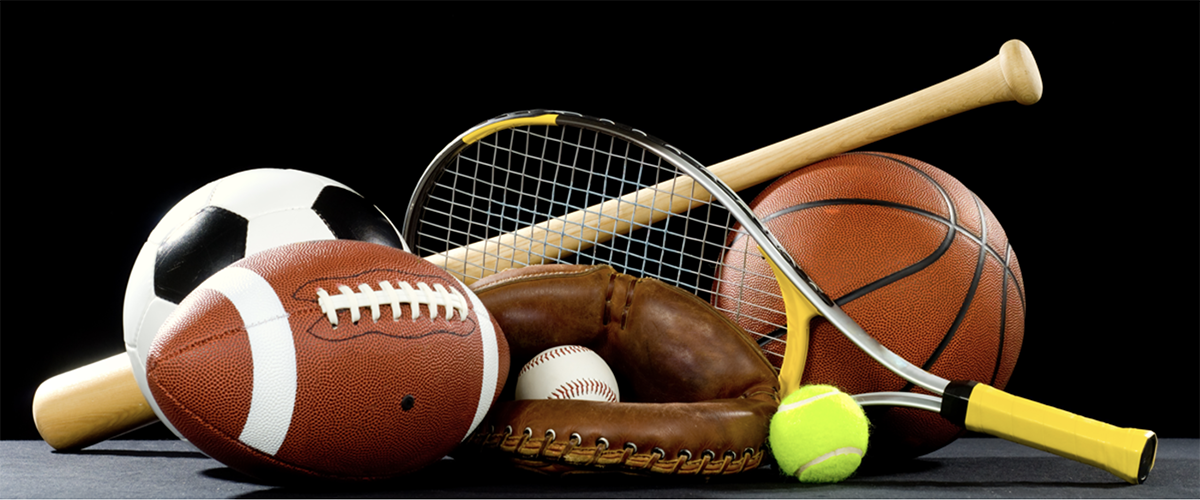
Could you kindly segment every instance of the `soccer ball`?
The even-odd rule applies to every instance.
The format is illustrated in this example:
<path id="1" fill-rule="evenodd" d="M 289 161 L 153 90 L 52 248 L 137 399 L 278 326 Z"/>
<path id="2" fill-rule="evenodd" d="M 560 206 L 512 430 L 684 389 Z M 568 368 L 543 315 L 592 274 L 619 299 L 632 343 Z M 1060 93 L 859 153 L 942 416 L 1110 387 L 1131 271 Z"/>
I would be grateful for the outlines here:
<path id="1" fill-rule="evenodd" d="M 185 197 L 168 212 L 151 232 L 135 261 L 126 290 L 123 317 L 125 343 L 139 387 L 159 419 L 178 436 L 179 432 L 171 426 L 151 397 L 145 374 L 146 359 L 159 328 L 178 303 L 207 278 L 242 257 L 280 245 L 313 240 L 347 239 L 371 242 L 408 250 L 407 246 L 390 220 L 375 206 L 347 186 L 319 175 L 296 170 L 272 169 L 255 169 L 241 172 L 213 181 Z"/>

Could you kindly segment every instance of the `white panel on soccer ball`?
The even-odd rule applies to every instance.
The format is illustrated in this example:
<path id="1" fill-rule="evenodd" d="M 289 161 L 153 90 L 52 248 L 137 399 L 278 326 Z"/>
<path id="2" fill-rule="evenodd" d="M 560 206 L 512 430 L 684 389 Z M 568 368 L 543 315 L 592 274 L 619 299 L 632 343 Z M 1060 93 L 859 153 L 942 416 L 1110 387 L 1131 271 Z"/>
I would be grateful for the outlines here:
<path id="1" fill-rule="evenodd" d="M 249 220 L 246 244 L 246 256 L 257 252 L 285 244 L 304 241 L 336 239 L 323 220 L 312 210 L 305 208 L 271 213 L 259 216 Z"/>
<path id="2" fill-rule="evenodd" d="M 127 286 L 123 305 L 123 319 L 124 341 L 128 349 L 136 349 L 138 344 L 138 334 L 145 311 L 144 306 L 155 297 L 153 284 L 155 259 L 158 243 L 147 242 L 143 246 L 134 263 Z"/>
<path id="3" fill-rule="evenodd" d="M 157 334 L 158 328 L 142 328 L 137 341 L 137 346 L 126 346 L 131 359 L 134 374 L 140 389 L 144 395 L 151 394 L 146 377 L 146 363 L 149 351 Z M 162 325 L 170 314 L 177 308 L 178 305 L 157 297 L 153 297 L 146 305 L 144 314 L 140 322 L 147 325 Z M 186 440 L 170 423 L 165 417 L 152 397 L 147 397 L 148 402 L 156 415 L 176 436 Z"/>
<path id="4" fill-rule="evenodd" d="M 252 219 L 277 210 L 283 207 L 310 207 L 322 189 L 329 184 L 341 185 L 319 175 L 293 170 L 265 169 L 255 169 L 234 174 L 222 180 L 213 195 L 210 204 L 227 209 L 247 219 Z"/>
<path id="5" fill-rule="evenodd" d="M 129 346 L 132 353 L 136 353 L 135 365 L 144 369 L 146 360 L 150 349 L 157 335 L 158 329 L 178 305 L 161 298 L 154 297 L 146 304 L 145 311 L 141 319 L 143 325 L 155 325 L 155 328 L 142 328 L 138 336 L 136 346 Z"/>

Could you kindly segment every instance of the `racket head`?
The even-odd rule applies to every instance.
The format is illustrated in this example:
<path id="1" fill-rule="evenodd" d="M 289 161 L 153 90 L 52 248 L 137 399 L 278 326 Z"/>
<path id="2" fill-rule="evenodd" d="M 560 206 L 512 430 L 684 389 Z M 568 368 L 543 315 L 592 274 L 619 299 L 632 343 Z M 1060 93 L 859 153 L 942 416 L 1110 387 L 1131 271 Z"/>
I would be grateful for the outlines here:
<path id="1" fill-rule="evenodd" d="M 479 124 L 456 138 L 434 158 L 415 190 L 402 231 L 416 239 L 412 246 L 416 254 L 426 257 L 504 235 L 573 212 L 577 212 L 636 190 L 674 179 L 689 170 L 702 170 L 698 162 L 665 142 L 636 129 L 607 120 L 561 111 L 533 110 L 504 114 Z M 737 222 L 720 206 L 708 207 L 711 197 L 702 191 L 668 195 L 698 205 L 686 217 L 670 215 L 656 224 L 640 224 L 618 216 L 615 224 L 626 223 L 630 231 L 604 227 L 583 242 L 577 241 L 581 223 L 613 222 L 612 218 L 589 212 L 591 219 L 557 231 L 567 236 L 550 231 L 485 248 L 476 246 L 475 252 L 485 252 L 483 260 L 455 263 L 466 268 L 450 272 L 466 282 L 504 269 L 537 263 L 608 264 L 627 274 L 655 278 L 680 286 L 707 299 L 713 274 L 710 270 L 719 265 L 729 225 Z M 637 216 L 662 209 L 631 203 L 615 203 L 617 209 Z M 588 249 L 578 252 L 571 251 L 580 243 Z"/>
<path id="2" fill-rule="evenodd" d="M 736 275 L 755 278 L 721 285 L 722 294 L 730 294 L 721 310 L 736 321 L 740 315 L 767 316 L 759 304 L 737 300 L 749 283 L 781 283 L 785 292 L 802 298 L 868 354 L 914 384 L 941 395 L 948 381 L 919 369 L 881 345 L 844 313 L 798 266 L 738 195 L 696 160 L 652 135 L 608 120 L 562 111 L 532 110 L 502 115 L 481 123 L 459 136 L 434 158 L 414 192 L 402 232 L 415 253 L 433 261 L 467 283 L 508 268 L 542 263 L 607 264 L 625 274 L 658 279 L 689 291 L 711 303 L 724 266 L 736 266 L 738 260 L 769 258 L 776 273 L 765 277 L 745 267 Z M 739 259 L 724 259 L 736 236 L 753 238 L 762 254 L 740 251 Z M 790 363 L 792 387 L 798 386 L 803 359 Z M 779 290 L 754 290 L 755 294 L 780 296 Z M 774 325 L 777 333 L 787 332 L 786 325 Z M 584 215 L 563 223 L 568 214 Z M 760 345 L 776 339 L 762 335 Z M 631 199 L 629 193 L 651 193 Z"/>

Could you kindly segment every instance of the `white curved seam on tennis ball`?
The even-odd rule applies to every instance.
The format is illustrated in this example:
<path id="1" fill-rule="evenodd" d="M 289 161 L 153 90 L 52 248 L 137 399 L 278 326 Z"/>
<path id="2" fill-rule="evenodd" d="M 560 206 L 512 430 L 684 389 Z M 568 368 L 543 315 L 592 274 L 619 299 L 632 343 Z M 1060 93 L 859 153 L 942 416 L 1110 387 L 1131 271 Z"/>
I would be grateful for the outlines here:
<path id="1" fill-rule="evenodd" d="M 777 412 L 781 413 L 792 410 L 824 398 L 838 394 L 837 390 L 814 396 L 798 401 L 784 405 L 778 408 Z"/>
<path id="2" fill-rule="evenodd" d="M 862 450 L 856 447 L 842 447 L 834 450 L 820 456 L 805 464 L 800 466 L 792 475 L 797 476 L 801 474 L 807 469 L 820 463 L 837 456 L 854 454 L 860 457 L 864 454 Z"/>

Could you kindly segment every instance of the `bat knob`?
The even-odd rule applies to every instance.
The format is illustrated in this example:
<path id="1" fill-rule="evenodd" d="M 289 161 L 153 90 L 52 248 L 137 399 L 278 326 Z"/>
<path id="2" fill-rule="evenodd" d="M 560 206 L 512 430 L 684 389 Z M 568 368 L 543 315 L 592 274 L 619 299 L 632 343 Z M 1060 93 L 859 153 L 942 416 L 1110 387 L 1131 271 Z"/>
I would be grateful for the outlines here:
<path id="1" fill-rule="evenodd" d="M 1002 74 L 1012 94 L 1014 100 L 1024 105 L 1034 104 L 1042 97 L 1043 85 L 1036 62 L 1028 46 L 1019 40 L 1014 39 L 1008 41 L 1001 47 L 999 55 Z"/>

